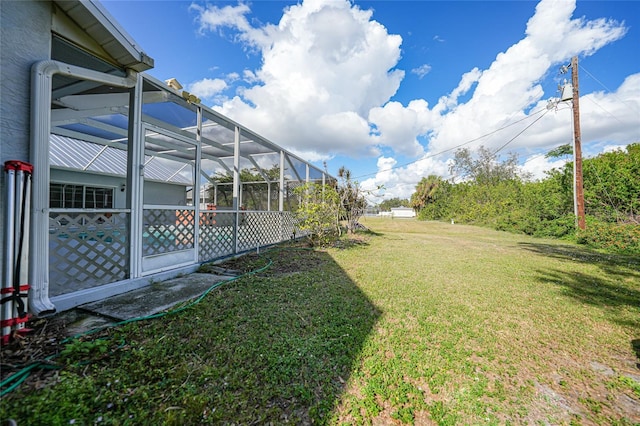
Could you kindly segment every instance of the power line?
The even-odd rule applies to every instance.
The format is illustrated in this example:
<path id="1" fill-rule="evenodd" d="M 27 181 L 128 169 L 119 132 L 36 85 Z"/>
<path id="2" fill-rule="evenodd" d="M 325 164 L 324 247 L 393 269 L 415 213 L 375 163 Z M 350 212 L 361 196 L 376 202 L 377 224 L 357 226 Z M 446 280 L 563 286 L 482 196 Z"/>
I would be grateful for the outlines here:
<path id="1" fill-rule="evenodd" d="M 581 65 L 581 70 L 588 74 L 593 79 L 610 93 L 618 100 L 622 103 L 626 104 L 627 106 L 632 107 L 633 105 L 622 99 L 618 97 L 616 93 L 611 90 L 598 79 L 583 66 L 585 65 Z"/>
<path id="2" fill-rule="evenodd" d="M 504 148 L 523 133 L 532 126 L 538 121 L 546 115 L 550 110 L 547 110 L 544 114 L 539 117 L 534 121 L 517 134 L 503 145 L 494 152 L 494 155 Z"/>
<path id="3" fill-rule="evenodd" d="M 619 118 L 609 111 L 602 106 L 594 100 L 591 98 L 585 98 L 587 99 L 603 110 L 604 112 L 608 114 L 616 120 L 621 124 L 624 124 Z"/>
<path id="4" fill-rule="evenodd" d="M 582 64 L 581 69 L 611 94 L 620 102 L 627 105 L 628 107 L 632 107 L 632 105 L 619 97 L 616 93 L 611 90 L 598 79 L 583 66 Z M 590 98 L 586 98 L 588 99 L 601 109 L 619 122 L 619 123 L 624 124 L 618 117 L 606 109 L 597 102 Z"/>
<path id="5" fill-rule="evenodd" d="M 355 177 L 355 179 L 376 175 L 376 174 L 393 170 L 411 165 L 427 159 L 432 158 L 467 145 L 494 134 L 498 132 L 535 116 L 543 112 L 545 113 L 537 119 L 530 125 L 525 128 L 525 130 L 545 115 L 549 110 L 545 108 L 538 110 L 523 118 L 499 128 L 479 137 L 470 140 L 455 146 L 430 155 L 425 156 L 413 161 L 401 164 L 385 169 Z M 516 137 L 522 133 L 521 131 Z M 511 142 L 514 138 L 508 142 Z"/>

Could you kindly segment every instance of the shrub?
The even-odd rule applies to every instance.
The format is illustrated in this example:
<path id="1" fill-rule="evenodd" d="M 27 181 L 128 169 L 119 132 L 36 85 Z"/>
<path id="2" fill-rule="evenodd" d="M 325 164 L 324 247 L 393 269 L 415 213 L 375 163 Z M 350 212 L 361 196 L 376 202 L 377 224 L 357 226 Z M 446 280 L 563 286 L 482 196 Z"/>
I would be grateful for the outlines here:
<path id="1" fill-rule="evenodd" d="M 585 230 L 578 230 L 576 237 L 578 243 L 587 245 L 594 248 L 603 249 L 614 252 L 629 254 L 640 254 L 640 225 L 632 224 L 620 224 L 603 222 L 592 217 L 587 217 L 587 225 Z"/>
<path id="2" fill-rule="evenodd" d="M 296 194 L 300 200 L 298 208 L 295 212 L 295 216 L 298 221 L 297 225 L 300 230 L 306 233 L 311 244 L 322 246 L 327 245 L 336 240 L 339 234 L 340 201 L 339 196 L 335 188 L 328 185 L 323 185 L 312 183 L 308 183 L 295 189 Z"/>

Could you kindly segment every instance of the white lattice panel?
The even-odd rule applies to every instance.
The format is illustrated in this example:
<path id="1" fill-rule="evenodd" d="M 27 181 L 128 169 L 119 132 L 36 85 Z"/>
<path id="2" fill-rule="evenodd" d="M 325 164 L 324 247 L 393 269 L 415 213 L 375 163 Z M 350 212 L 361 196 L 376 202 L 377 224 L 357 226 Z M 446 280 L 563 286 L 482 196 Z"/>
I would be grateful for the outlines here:
<path id="1" fill-rule="evenodd" d="M 169 210 L 145 209 L 143 215 L 143 224 L 144 222 L 142 241 L 143 255 L 146 256 L 154 255 L 193 248 L 195 244 L 194 235 L 194 211 L 190 210 Z"/>
<path id="2" fill-rule="evenodd" d="M 199 239 L 199 261 L 203 262 L 226 256 L 234 253 L 234 239 L 233 226 L 235 218 L 235 213 L 209 211 L 201 211 L 199 229 L 200 234 Z"/>
<path id="3" fill-rule="evenodd" d="M 128 213 L 57 213 L 51 212 L 49 222 L 49 268 L 50 294 L 54 296 L 125 279 L 129 276 L 129 248 Z"/>
<path id="4" fill-rule="evenodd" d="M 281 241 L 281 234 L 280 230 L 282 221 L 282 213 L 278 212 L 241 212 L 239 220 L 238 237 L 238 251 L 244 251 L 249 250 L 254 248 L 277 243 Z"/>
<path id="5" fill-rule="evenodd" d="M 284 241 L 297 238 L 303 236 L 297 226 L 297 222 L 293 215 L 289 212 L 285 212 L 282 217 L 281 229 L 281 241 Z"/>

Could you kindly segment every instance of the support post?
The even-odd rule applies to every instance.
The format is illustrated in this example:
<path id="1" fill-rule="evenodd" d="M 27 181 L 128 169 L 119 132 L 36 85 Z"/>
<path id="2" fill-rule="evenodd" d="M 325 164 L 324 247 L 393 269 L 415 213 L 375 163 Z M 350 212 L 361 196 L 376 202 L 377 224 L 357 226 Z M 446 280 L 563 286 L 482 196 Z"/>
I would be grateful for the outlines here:
<path id="1" fill-rule="evenodd" d="M 206 198 L 201 196 L 201 183 L 202 179 L 201 175 L 202 159 L 202 127 L 203 111 L 201 106 L 197 106 L 197 116 L 196 139 L 197 143 L 196 148 L 195 165 L 194 163 L 193 178 L 194 180 L 192 189 L 193 203 L 195 208 L 193 220 L 194 246 L 195 257 L 194 261 L 199 263 L 200 243 L 200 219 L 201 215 L 200 206 L 206 202 Z"/>
<path id="2" fill-rule="evenodd" d="M 11 294 L 13 290 L 14 256 L 15 205 L 15 192 L 16 172 L 13 168 L 5 169 L 7 174 L 5 179 L 7 191 L 4 231 L 5 233 L 5 238 L 4 255 L 5 253 L 3 276 L 3 283 L 0 287 L 0 299 L 1 301 L 0 310 L 2 314 L 0 318 L 0 327 L 2 331 L 2 340 L 0 341 L 2 345 L 7 344 L 11 337 L 13 321 L 13 314 L 14 308 L 12 299 L 5 296 Z"/>
<path id="3" fill-rule="evenodd" d="M 282 212 L 284 211 L 284 198 L 285 190 L 284 186 L 285 178 L 284 180 L 285 172 L 285 155 L 284 151 L 280 151 L 280 165 L 279 188 L 279 211 Z"/>
<path id="4" fill-rule="evenodd" d="M 127 181 L 126 185 L 127 193 L 126 207 L 129 211 L 129 225 L 130 257 L 129 278 L 136 278 L 142 275 L 142 246 L 144 201 L 143 197 L 144 177 L 144 158 L 145 132 L 142 126 L 143 78 L 138 74 L 136 84 L 131 90 L 129 104 L 127 160 Z"/>
<path id="5" fill-rule="evenodd" d="M 240 128 L 235 125 L 234 146 L 234 155 L 233 178 L 233 210 L 235 214 L 234 226 L 233 231 L 234 253 L 238 253 L 238 240 L 240 220 L 240 205 L 239 200 L 241 187 L 240 176 Z"/>

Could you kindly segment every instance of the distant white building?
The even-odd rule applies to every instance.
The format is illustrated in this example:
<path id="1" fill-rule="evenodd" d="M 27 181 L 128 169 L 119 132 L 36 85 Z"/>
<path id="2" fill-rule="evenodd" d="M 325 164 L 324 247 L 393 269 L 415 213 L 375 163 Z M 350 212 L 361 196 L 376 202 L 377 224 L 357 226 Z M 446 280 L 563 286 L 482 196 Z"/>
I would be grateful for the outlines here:
<path id="1" fill-rule="evenodd" d="M 390 209 L 390 211 L 382 211 L 377 214 L 382 217 L 403 218 L 412 218 L 416 217 L 415 211 L 411 208 L 407 207 L 395 207 Z"/>
<path id="2" fill-rule="evenodd" d="M 407 207 L 393 207 L 395 208 L 391 208 L 391 216 L 394 218 L 412 218 L 416 217 L 415 211 L 411 208 Z"/>

